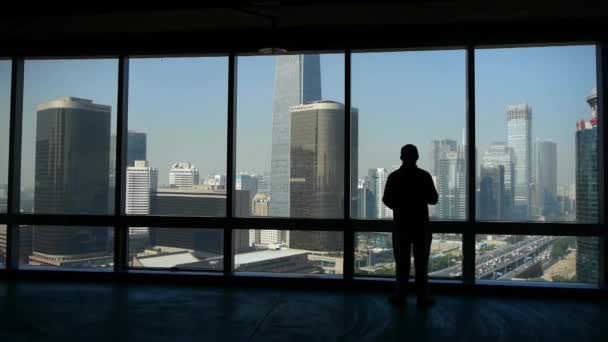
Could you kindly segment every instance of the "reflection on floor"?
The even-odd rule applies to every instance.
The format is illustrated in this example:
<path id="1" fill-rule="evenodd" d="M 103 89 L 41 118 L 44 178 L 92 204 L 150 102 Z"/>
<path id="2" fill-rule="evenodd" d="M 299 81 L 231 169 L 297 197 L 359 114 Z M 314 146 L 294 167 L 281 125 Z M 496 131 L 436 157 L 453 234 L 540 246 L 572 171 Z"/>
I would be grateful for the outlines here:
<path id="1" fill-rule="evenodd" d="M 33 283 L 29 282 L 0 283 L 0 341 L 221 341 L 384 341 L 399 340 L 420 341 L 424 340 L 471 341 L 559 341 L 564 339 L 581 341 L 606 341 L 608 321 L 608 303 L 584 301 L 519 299 L 486 297 L 437 296 L 438 304 L 427 312 L 416 310 L 412 297 L 407 308 L 399 310 L 388 305 L 384 293 L 307 292 L 303 291 L 236 288 L 135 285 Z"/>

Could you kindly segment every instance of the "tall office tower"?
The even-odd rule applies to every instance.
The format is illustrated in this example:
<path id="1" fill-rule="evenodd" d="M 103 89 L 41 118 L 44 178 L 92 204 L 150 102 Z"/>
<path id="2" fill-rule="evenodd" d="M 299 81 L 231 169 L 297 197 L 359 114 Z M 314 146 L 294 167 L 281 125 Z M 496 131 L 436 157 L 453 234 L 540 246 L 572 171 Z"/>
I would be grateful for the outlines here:
<path id="1" fill-rule="evenodd" d="M 236 176 L 235 189 L 238 190 L 245 190 L 249 191 L 250 197 L 250 202 L 254 197 L 258 192 L 258 179 L 250 175 L 244 174 L 240 174 Z"/>
<path id="2" fill-rule="evenodd" d="M 252 208 L 253 207 L 252 211 L 254 216 L 263 216 L 261 217 L 269 216 L 270 204 L 270 198 L 267 194 L 259 193 L 254 196 L 252 203 L 253 204 Z"/>
<path id="3" fill-rule="evenodd" d="M 290 107 L 311 102 L 321 100 L 320 55 L 292 55 L 290 56 L 278 56 L 276 62 L 274 99 L 271 162 L 271 174 L 270 193 L 273 203 L 271 210 L 271 216 L 281 216 L 285 217 L 290 215 L 289 180 L 290 154 L 290 122 L 291 116 Z"/>
<path id="4" fill-rule="evenodd" d="M 147 161 L 135 160 L 133 166 L 127 168 L 127 178 L 126 185 L 127 189 L 126 196 L 126 214 L 142 215 L 146 215 L 150 214 L 150 203 L 151 193 L 156 192 L 158 184 L 158 174 L 157 169 L 151 167 Z"/>
<path id="5" fill-rule="evenodd" d="M 369 209 L 368 213 L 372 214 L 366 218 L 373 219 L 380 219 L 389 217 L 388 213 L 390 209 L 383 204 L 382 198 L 384 190 L 388 176 L 386 169 L 382 168 L 373 168 L 369 170 L 367 179 L 369 183 L 368 186 L 371 196 L 371 201 L 368 203 Z"/>
<path id="6" fill-rule="evenodd" d="M 481 220 L 499 220 L 504 219 L 504 207 L 505 171 L 504 165 L 482 165 L 480 168 L 480 178 L 479 195 L 477 203 L 478 205 L 478 218 Z"/>
<path id="7" fill-rule="evenodd" d="M 436 207 L 436 216 L 440 219 L 466 219 L 466 164 L 464 158 L 464 150 L 459 148 L 458 152 L 448 152 L 444 158 L 440 159 L 439 163 L 438 186 L 439 201 Z"/>
<path id="8" fill-rule="evenodd" d="M 516 104 L 507 107 L 507 142 L 509 147 L 513 149 L 513 153 L 515 158 L 514 173 L 514 204 L 513 213 L 514 219 L 528 219 L 530 210 L 531 198 L 531 191 L 530 191 L 532 172 L 531 154 L 531 134 L 532 108 L 526 104 Z"/>
<path id="9" fill-rule="evenodd" d="M 557 144 L 551 141 L 537 139 L 535 142 L 534 155 L 534 187 L 532 212 L 532 216 L 536 218 L 555 218 L 558 212 L 557 201 Z"/>
<path id="10" fill-rule="evenodd" d="M 351 138 L 356 138 L 357 132 L 352 129 L 357 127 L 358 113 L 357 109 L 353 108 L 345 113 L 344 105 L 333 101 L 319 101 L 311 104 L 301 105 L 291 107 L 290 172 L 290 213 L 292 217 L 315 218 L 336 218 L 343 217 L 345 202 L 349 207 L 353 200 L 345 198 L 344 179 L 344 163 L 345 141 L 344 133 L 345 115 L 351 115 Z M 291 231 L 290 236 L 290 247 L 295 248 L 320 251 L 335 250 L 337 244 L 342 244 L 342 234 L 338 232 L 319 232 Z M 352 176 L 357 180 L 356 163 L 351 163 L 350 167 Z M 356 189 L 356 183 L 351 182 L 351 192 Z"/>
<path id="11" fill-rule="evenodd" d="M 502 197 L 501 201 L 502 205 L 502 209 L 500 217 L 495 218 L 498 220 L 503 220 L 510 219 L 514 200 L 514 163 L 515 165 L 513 150 L 504 142 L 493 142 L 484 153 L 480 165 L 480 175 L 482 167 L 491 168 L 502 166 L 504 170 L 504 185 L 502 191 Z M 483 212 L 484 208 L 480 206 L 480 217 L 487 216 L 493 216 Z"/>
<path id="12" fill-rule="evenodd" d="M 356 218 L 363 219 L 368 218 L 368 204 L 371 200 L 371 196 L 370 192 L 368 188 L 368 182 L 364 179 L 358 179 L 357 190 L 357 214 Z"/>
<path id="13" fill-rule="evenodd" d="M 110 141 L 111 107 L 94 103 L 90 100 L 71 97 L 66 97 L 38 105 L 37 109 L 34 204 L 36 213 L 57 214 L 108 214 Z M 47 226 L 36 226 L 33 233 L 33 253 L 31 260 L 38 264 L 61 265 L 65 262 L 72 262 L 76 259 L 103 255 L 107 253 L 108 239 L 107 230 L 98 228 Z"/>
<path id="14" fill-rule="evenodd" d="M 595 89 L 587 99 L 592 111 L 591 120 L 587 121 L 583 120 L 577 123 L 576 140 L 576 221 L 583 223 L 594 223 L 599 222 L 599 191 L 600 187 L 599 180 L 599 165 L 597 119 L 597 94 Z M 576 268 L 578 282 L 597 283 L 599 279 L 599 239 L 594 237 L 577 237 L 577 253 Z"/>
<path id="15" fill-rule="evenodd" d="M 181 188 L 190 188 L 194 186 L 199 184 L 199 170 L 190 163 L 186 162 L 179 162 L 172 165 L 169 175 L 169 183 L 170 187 Z"/>
<path id="16" fill-rule="evenodd" d="M 457 141 L 449 139 L 443 139 L 439 140 L 431 140 L 431 167 L 430 172 L 432 176 L 438 176 L 439 174 L 440 160 L 444 158 L 448 152 L 453 152 L 457 151 L 458 146 Z"/>
<path id="17" fill-rule="evenodd" d="M 310 104 L 291 107 L 291 135 L 290 144 L 291 148 L 290 167 L 290 213 L 292 217 L 315 218 L 335 218 L 344 216 L 344 203 L 350 202 L 344 198 L 345 193 L 344 184 L 344 134 L 345 112 L 343 104 L 331 101 L 321 101 Z M 357 108 L 351 108 L 351 122 L 356 123 L 358 116 Z M 356 163 L 351 163 L 351 173 L 356 180 Z M 356 183 L 353 183 L 351 191 L 356 190 Z M 353 138 L 357 132 L 351 132 Z M 273 207 L 276 202 L 273 197 Z"/>

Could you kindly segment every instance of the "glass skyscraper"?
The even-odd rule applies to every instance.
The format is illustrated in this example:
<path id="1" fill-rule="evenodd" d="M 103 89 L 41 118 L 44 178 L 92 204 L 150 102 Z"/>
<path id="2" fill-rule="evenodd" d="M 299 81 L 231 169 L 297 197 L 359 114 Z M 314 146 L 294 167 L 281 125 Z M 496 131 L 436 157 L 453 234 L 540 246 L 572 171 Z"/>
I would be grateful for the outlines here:
<path id="1" fill-rule="evenodd" d="M 437 218 L 442 219 L 466 219 L 466 167 L 463 150 L 459 147 L 458 151 L 447 152 L 445 156 L 439 160 L 438 178 L 437 176 L 439 200 L 436 207 Z"/>
<path id="2" fill-rule="evenodd" d="M 597 123 L 597 95 L 595 91 L 587 99 L 592 111 L 591 121 L 582 120 L 577 123 L 576 140 L 576 221 L 583 223 L 597 223 L 599 219 L 599 165 Z M 588 283 L 597 283 L 599 279 L 599 242 L 597 237 L 577 237 L 577 252 L 576 265 L 578 281 Z"/>
<path id="3" fill-rule="evenodd" d="M 320 56 L 316 54 L 306 55 L 278 56 L 276 62 L 276 70 L 275 75 L 272 140 L 270 193 L 271 197 L 270 216 L 290 216 L 290 210 L 289 191 L 290 146 L 290 107 L 314 101 L 321 100 Z"/>
<path id="4" fill-rule="evenodd" d="M 344 215 L 344 206 L 350 202 L 345 200 L 344 177 L 344 154 L 345 150 L 344 140 L 345 109 L 343 104 L 331 101 L 321 101 L 310 104 L 291 107 L 291 131 L 290 148 L 291 152 L 290 165 L 290 213 L 292 217 L 319 218 L 338 218 Z M 342 249 L 342 233 L 329 231 L 316 232 L 302 231 L 292 231 L 290 238 L 290 248 L 324 251 Z M 357 123 L 358 113 L 354 108 L 350 111 L 351 122 Z M 357 163 L 351 163 L 351 174 L 357 179 L 356 169 Z M 357 131 L 352 131 L 351 136 L 356 139 Z"/>
<path id="5" fill-rule="evenodd" d="M 515 159 L 514 168 L 514 209 L 513 213 L 516 219 L 527 219 L 529 215 L 530 204 L 531 166 L 531 130 L 532 108 L 526 104 L 516 104 L 507 107 L 507 144 L 513 151 Z"/>
<path id="6" fill-rule="evenodd" d="M 537 139 L 535 143 L 534 174 L 534 198 L 532 209 L 532 216 L 535 218 L 555 218 L 557 214 L 557 204 L 556 200 L 557 190 L 557 145 L 552 141 Z"/>
<path id="7" fill-rule="evenodd" d="M 59 214 L 108 214 L 110 141 L 111 106 L 95 104 L 91 100 L 67 97 L 38 105 L 37 109 L 34 206 L 36 213 Z M 82 256 L 91 257 L 97 254 L 103 254 L 107 251 L 108 235 L 106 229 L 74 227 L 52 227 L 38 226 L 34 228 L 33 247 L 33 260 L 43 264 L 47 262 L 59 265 L 64 261 L 69 261 Z"/>

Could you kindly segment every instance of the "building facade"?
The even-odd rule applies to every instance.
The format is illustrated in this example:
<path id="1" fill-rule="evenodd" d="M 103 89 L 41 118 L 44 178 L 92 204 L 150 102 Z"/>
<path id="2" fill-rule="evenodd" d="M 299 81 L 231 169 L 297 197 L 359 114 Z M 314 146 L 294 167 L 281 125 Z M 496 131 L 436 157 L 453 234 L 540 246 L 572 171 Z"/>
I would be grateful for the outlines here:
<path id="1" fill-rule="evenodd" d="M 587 99 L 592 113 L 590 121 L 582 120 L 577 123 L 576 138 L 576 221 L 583 223 L 599 223 L 599 213 L 600 209 L 599 202 L 599 165 L 597 119 L 597 95 L 594 91 Z M 577 281 L 591 283 L 599 283 L 599 240 L 595 237 L 577 237 L 577 258 L 576 263 Z"/>
<path id="2" fill-rule="evenodd" d="M 53 214 L 96 214 L 101 215 L 109 213 L 109 179 L 111 107 L 94 103 L 90 100 L 71 97 L 67 97 L 37 105 L 36 134 L 34 208 L 36 213 Z M 108 229 L 90 227 L 36 226 L 33 231 L 33 255 L 30 262 L 38 264 L 61 265 L 76 260 L 82 260 L 109 255 Z"/>
<path id="3" fill-rule="evenodd" d="M 431 167 L 429 171 L 432 176 L 439 176 L 440 160 L 445 158 L 446 154 L 449 152 L 457 152 L 458 144 L 456 140 L 448 139 L 442 139 L 440 140 L 431 140 L 431 158 L 430 163 Z"/>
<path id="4" fill-rule="evenodd" d="M 315 101 L 321 100 L 320 56 L 316 54 L 304 55 L 278 56 L 276 61 L 275 82 L 274 87 L 273 120 L 272 137 L 270 194 L 273 201 L 270 215 L 285 217 L 290 216 L 290 191 L 289 187 L 290 149 L 291 107 Z"/>
<path id="5" fill-rule="evenodd" d="M 483 220 L 500 220 L 505 219 L 504 211 L 505 211 L 504 195 L 505 183 L 504 171 L 505 169 L 503 165 L 482 165 L 480 168 L 480 176 L 479 195 L 477 203 L 478 205 L 478 219 Z"/>
<path id="6" fill-rule="evenodd" d="M 552 141 L 536 139 L 535 143 L 534 154 L 534 177 L 532 214 L 532 218 L 552 219 L 557 217 L 558 213 L 557 196 L 557 145 Z"/>
<path id="7" fill-rule="evenodd" d="M 126 198 L 126 213 L 134 215 L 146 215 L 150 214 L 150 205 L 151 193 L 156 192 L 158 184 L 158 173 L 157 169 L 151 167 L 147 161 L 139 160 L 134 161 L 134 166 L 127 167 Z"/>
<path id="8" fill-rule="evenodd" d="M 483 154 L 480 167 L 480 175 L 482 168 L 495 169 L 502 165 L 503 171 L 503 184 L 501 204 L 502 209 L 500 217 L 490 214 L 483 213 L 484 207 L 480 207 L 479 217 L 496 217 L 497 220 L 507 220 L 511 218 L 514 202 L 514 172 L 515 158 L 513 154 L 513 150 L 504 142 L 493 142 Z"/>
<path id="9" fill-rule="evenodd" d="M 437 178 L 439 199 L 436 208 L 436 217 L 439 219 L 450 219 L 462 220 L 466 219 L 466 194 L 467 190 L 466 183 L 466 164 L 463 151 L 460 149 L 456 152 L 448 152 L 439 162 L 439 173 Z"/>
<path id="10" fill-rule="evenodd" d="M 190 163 L 186 162 L 179 162 L 172 165 L 169 174 L 169 183 L 170 187 L 179 188 L 191 188 L 194 186 L 199 184 L 199 170 Z"/>
<path id="11" fill-rule="evenodd" d="M 368 189 L 370 193 L 370 201 L 368 203 L 368 212 L 370 215 L 366 218 L 371 219 L 382 219 L 391 217 L 389 208 L 381 201 L 388 176 L 386 169 L 382 168 L 373 168 L 368 170 L 368 174 L 367 179 L 369 183 L 368 185 Z"/>
<path id="12" fill-rule="evenodd" d="M 516 104 L 507 107 L 507 144 L 513 150 L 514 160 L 514 206 L 512 214 L 514 219 L 529 219 L 531 200 L 532 166 L 531 159 L 532 159 L 531 140 L 532 108 L 526 104 Z"/>

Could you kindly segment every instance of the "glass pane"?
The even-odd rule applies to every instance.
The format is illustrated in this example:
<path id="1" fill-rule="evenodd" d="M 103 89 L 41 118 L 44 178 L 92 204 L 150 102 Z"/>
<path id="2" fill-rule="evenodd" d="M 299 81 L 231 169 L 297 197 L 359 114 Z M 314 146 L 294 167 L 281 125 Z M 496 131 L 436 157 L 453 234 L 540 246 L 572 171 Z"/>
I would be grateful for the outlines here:
<path id="1" fill-rule="evenodd" d="M 0 147 L 0 213 L 3 213 L 7 211 L 7 191 L 8 169 L 9 135 L 10 113 L 11 70 L 11 61 L 0 60 Z"/>
<path id="2" fill-rule="evenodd" d="M 138 215 L 210 216 L 225 216 L 226 191 L 225 186 L 227 120 L 227 91 L 228 59 L 224 57 L 199 58 L 146 58 L 130 60 L 129 93 L 129 128 L 128 137 L 126 213 Z"/>
<path id="3" fill-rule="evenodd" d="M 110 158 L 115 150 L 111 150 L 110 137 L 115 130 L 117 94 L 117 60 L 29 60 L 25 61 L 23 116 L 23 130 L 21 211 L 50 214 L 108 214 L 114 209 L 110 178 L 114 171 L 110 169 Z"/>
<path id="4" fill-rule="evenodd" d="M 178 270 L 223 270 L 223 229 L 215 229 L 173 228 L 160 228 L 130 227 L 129 232 L 129 266 L 133 268 L 165 269 Z"/>
<path id="5" fill-rule="evenodd" d="M 395 276 L 395 263 L 393 251 L 392 233 L 384 232 L 358 232 L 355 236 L 355 274 L 359 275 L 374 276 Z M 431 243 L 431 249 L 428 267 L 429 277 L 442 278 L 456 278 L 462 276 L 462 234 L 433 234 L 433 239 Z M 415 275 L 414 259 L 412 251 L 411 258 L 411 276 Z"/>
<path id="6" fill-rule="evenodd" d="M 6 225 L 0 225 L 0 268 L 5 268 L 6 261 L 7 245 L 7 229 Z"/>
<path id="7" fill-rule="evenodd" d="M 546 222 L 551 221 L 598 222 L 599 204 L 599 172 L 597 139 L 596 46 L 548 47 L 495 49 L 476 49 L 476 131 L 478 152 L 477 157 L 477 218 L 481 220 L 500 220 Z"/>
<path id="8" fill-rule="evenodd" d="M 476 279 L 493 280 L 551 282 L 575 282 L 597 284 L 599 280 L 599 239 L 594 237 L 525 236 L 509 235 L 478 235 L 476 239 Z"/>
<path id="9" fill-rule="evenodd" d="M 335 231 L 316 231 L 247 229 L 235 230 L 234 247 L 235 251 L 234 262 L 236 272 L 257 272 L 280 273 L 323 275 L 326 274 L 343 274 L 343 233 Z"/>
<path id="10" fill-rule="evenodd" d="M 43 226 L 20 226 L 19 231 L 19 250 L 20 258 L 19 262 L 20 268 L 38 267 L 55 268 L 63 270 L 78 269 L 92 269 L 108 271 L 112 271 L 114 263 L 114 244 L 113 240 L 114 234 L 113 228 L 109 227 Z"/>
<path id="11" fill-rule="evenodd" d="M 259 216 L 319 218 L 343 218 L 344 173 L 344 56 L 340 54 L 308 54 L 298 55 L 251 57 L 239 57 L 238 94 L 237 163 L 237 176 L 248 177 L 255 180 L 259 186 L 240 181 L 241 190 L 249 191 L 252 203 L 258 201 L 267 203 L 268 210 L 250 208 L 250 213 Z M 247 216 L 248 212 L 237 205 L 237 216 Z"/>
<path id="12" fill-rule="evenodd" d="M 466 218 L 466 148 L 465 144 L 466 110 L 465 52 L 461 50 L 443 51 L 392 52 L 376 53 L 355 53 L 352 57 L 352 105 L 358 109 L 358 136 L 354 134 L 351 141 L 352 151 L 351 164 L 358 170 L 351 175 L 353 194 L 351 217 L 363 219 L 392 219 L 392 211 L 381 202 L 388 175 L 401 167 L 400 150 L 404 144 L 416 144 L 419 154 L 418 167 L 428 171 L 440 196 L 437 205 L 428 207 L 431 219 L 450 220 L 462 220 Z"/>

